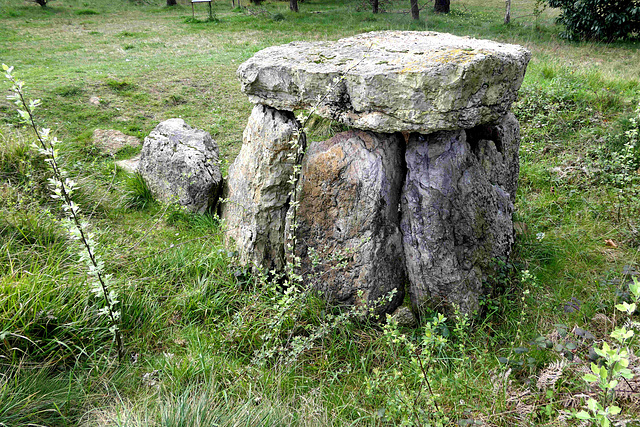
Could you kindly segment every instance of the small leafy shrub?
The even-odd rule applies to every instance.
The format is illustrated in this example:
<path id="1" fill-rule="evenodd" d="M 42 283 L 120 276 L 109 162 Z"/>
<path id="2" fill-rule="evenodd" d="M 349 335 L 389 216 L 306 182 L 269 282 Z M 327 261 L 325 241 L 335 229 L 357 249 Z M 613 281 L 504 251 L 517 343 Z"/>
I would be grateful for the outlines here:
<path id="1" fill-rule="evenodd" d="M 89 285 L 98 303 L 96 307 L 98 317 L 108 319 L 108 329 L 115 339 L 118 350 L 118 359 L 122 360 L 124 353 L 122 337 L 119 328 L 120 311 L 116 310 L 118 302 L 117 295 L 110 286 L 111 275 L 104 273 L 104 263 L 95 250 L 96 245 L 95 234 L 89 230 L 89 223 L 81 217 L 81 209 L 72 197 L 77 187 L 76 182 L 68 177 L 68 173 L 61 166 L 59 162 L 58 139 L 52 135 L 49 128 L 37 128 L 33 111 L 42 105 L 40 99 L 28 100 L 24 93 L 24 82 L 14 77 L 12 73 L 14 68 L 2 63 L 5 76 L 12 84 L 11 93 L 7 98 L 15 104 L 21 122 L 32 130 L 35 138 L 34 147 L 47 163 L 52 177 L 48 179 L 51 198 L 58 202 L 60 211 L 66 218 L 61 223 L 66 229 L 68 238 L 72 241 L 76 241 L 80 261 L 88 268 L 87 273 L 90 278 Z M 5 332 L 2 332 L 2 339 L 6 338 Z"/>
<path id="2" fill-rule="evenodd" d="M 615 206 L 617 213 L 617 220 L 620 221 L 625 218 L 629 218 L 633 222 L 640 213 L 640 162 L 640 103 L 635 112 L 635 117 L 630 119 L 626 128 L 619 135 L 615 135 L 604 140 L 604 143 L 591 152 L 593 173 L 596 183 L 609 186 L 615 189 Z"/>
<path id="3" fill-rule="evenodd" d="M 617 310 L 627 315 L 629 319 L 625 325 L 616 328 L 609 336 L 618 342 L 611 345 L 605 341 L 600 348 L 594 347 L 595 352 L 602 360 L 601 364 L 591 363 L 591 373 L 586 374 L 582 377 L 586 382 L 597 386 L 602 391 L 598 399 L 590 397 L 587 402 L 587 410 L 582 410 L 573 415 L 580 420 L 590 421 L 597 426 L 607 427 L 611 425 L 611 417 L 621 413 L 621 408 L 615 405 L 615 390 L 620 381 L 633 379 L 634 373 L 629 369 L 630 359 L 630 345 L 634 338 L 634 328 L 638 328 L 638 323 L 631 320 L 631 316 L 636 312 L 638 303 L 640 303 L 640 283 L 637 278 L 633 277 L 633 283 L 629 285 L 630 295 L 632 300 L 631 304 L 625 301 L 615 306 Z"/>
<path id="4" fill-rule="evenodd" d="M 622 1 L 616 0 L 548 0 L 550 6 L 563 9 L 558 21 L 565 26 L 565 31 L 562 35 L 567 38 L 573 40 L 587 39 L 591 40 L 610 41 L 630 38 L 635 34 L 636 38 L 640 32 L 640 2 L 633 0 Z"/>
<path id="5" fill-rule="evenodd" d="M 468 332 L 469 322 L 467 317 L 458 313 L 452 336 L 445 323 L 446 319 L 441 313 L 435 313 L 420 330 L 416 336 L 411 336 L 400 331 L 398 324 L 391 316 L 387 315 L 387 322 L 383 328 L 383 335 L 390 357 L 388 366 L 374 368 L 366 383 L 366 394 L 377 401 L 378 408 L 377 415 L 384 425 L 419 426 L 440 426 L 449 425 L 450 421 L 439 401 L 442 397 L 434 386 L 433 380 L 441 375 L 447 369 L 445 361 L 456 351 L 454 341 L 457 341 L 460 359 L 458 363 L 466 365 L 469 361 L 465 353 L 465 338 Z"/>

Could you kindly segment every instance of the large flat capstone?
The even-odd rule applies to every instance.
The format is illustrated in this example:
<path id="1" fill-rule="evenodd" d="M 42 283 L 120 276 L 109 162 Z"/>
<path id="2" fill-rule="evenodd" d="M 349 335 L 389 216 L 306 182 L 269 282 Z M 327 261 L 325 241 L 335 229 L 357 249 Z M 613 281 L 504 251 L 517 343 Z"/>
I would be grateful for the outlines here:
<path id="1" fill-rule="evenodd" d="M 366 33 L 332 42 L 295 42 L 262 50 L 240 66 L 238 73 L 244 91 L 252 102 L 271 106 L 280 110 L 313 109 L 315 113 L 358 129 L 389 133 L 401 131 L 427 134 L 443 130 L 465 129 L 495 121 L 507 113 L 521 85 L 530 56 L 527 50 L 519 46 L 432 32 L 385 31 Z"/>

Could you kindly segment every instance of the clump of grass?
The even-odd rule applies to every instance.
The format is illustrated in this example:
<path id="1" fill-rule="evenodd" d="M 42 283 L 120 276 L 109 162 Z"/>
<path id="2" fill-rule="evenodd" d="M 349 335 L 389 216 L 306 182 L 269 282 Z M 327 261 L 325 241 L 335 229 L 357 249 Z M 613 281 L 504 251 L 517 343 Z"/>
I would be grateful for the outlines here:
<path id="1" fill-rule="evenodd" d="M 18 192 L 23 203 L 47 200 L 43 196 L 46 191 L 46 180 L 50 176 L 47 170 L 47 166 L 43 158 L 30 147 L 31 142 L 23 136 L 22 132 L 12 127 L 0 127 L 0 182 Z M 0 198 L 0 206 L 9 202 L 8 198 Z"/>
<path id="2" fill-rule="evenodd" d="M 125 205 L 126 203 L 127 208 L 139 210 L 145 209 L 155 202 L 153 194 L 141 174 L 137 173 L 127 178 L 125 182 L 126 200 Z"/>
<path id="3" fill-rule="evenodd" d="M 82 95 L 84 93 L 84 89 L 78 86 L 72 85 L 66 85 L 68 86 L 64 86 L 56 88 L 53 92 L 57 95 L 64 97 L 70 97 Z"/>
<path id="4" fill-rule="evenodd" d="M 169 105 L 176 106 L 185 104 L 188 102 L 182 95 L 176 94 L 171 94 L 166 98 L 164 102 Z"/>
<path id="5" fill-rule="evenodd" d="M 111 89 L 116 92 L 124 92 L 132 90 L 135 86 L 134 84 L 127 80 L 126 79 L 122 80 L 112 79 L 110 79 L 106 81 L 106 85 Z"/>
<path id="6" fill-rule="evenodd" d="M 184 22 L 189 24 L 206 23 L 218 23 L 221 21 L 214 15 L 212 16 L 208 16 L 205 18 L 201 19 L 193 17 L 189 17 L 185 18 Z"/>
<path id="7" fill-rule="evenodd" d="M 137 37 L 141 34 L 134 32 L 127 31 L 123 31 L 119 33 L 116 35 L 119 37 Z"/>
<path id="8" fill-rule="evenodd" d="M 0 373 L 0 419 L 3 425 L 9 426 L 28 425 L 66 425 L 70 417 L 74 415 L 80 410 L 80 394 L 67 378 L 52 374 L 52 372 L 46 369 L 33 370 L 19 364 L 18 367 L 6 370 Z"/>
<path id="9" fill-rule="evenodd" d="M 99 12 L 96 11 L 92 9 L 82 9 L 75 12 L 76 15 L 86 16 L 87 15 L 99 15 Z"/>

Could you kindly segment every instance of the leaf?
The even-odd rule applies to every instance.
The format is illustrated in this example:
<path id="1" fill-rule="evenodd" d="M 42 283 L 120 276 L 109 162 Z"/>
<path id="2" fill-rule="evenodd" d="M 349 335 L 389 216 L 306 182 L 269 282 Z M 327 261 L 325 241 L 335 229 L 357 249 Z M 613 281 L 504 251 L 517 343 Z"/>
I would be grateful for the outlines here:
<path id="1" fill-rule="evenodd" d="M 579 337 L 592 340 L 596 338 L 593 334 L 586 330 L 578 327 L 575 327 L 573 331 L 574 334 Z"/>
<path id="2" fill-rule="evenodd" d="M 608 409 L 609 414 L 614 415 L 616 415 L 620 413 L 621 412 L 621 408 L 613 405 L 611 406 L 609 406 Z"/>
<path id="3" fill-rule="evenodd" d="M 627 368 L 623 368 L 625 369 L 621 369 L 618 374 L 622 377 L 626 379 L 632 379 L 634 376 L 633 372 L 629 369 Z"/>
<path id="4" fill-rule="evenodd" d="M 514 349 L 514 352 L 517 354 L 522 354 L 528 352 L 528 349 L 523 347 L 518 347 Z"/>
<path id="5" fill-rule="evenodd" d="M 599 378 L 592 374 L 585 374 L 583 377 L 584 380 L 590 383 L 597 382 Z"/>
<path id="6" fill-rule="evenodd" d="M 503 364 L 507 364 L 509 363 L 509 359 L 504 357 L 500 357 L 499 356 L 498 361 Z"/>
<path id="7" fill-rule="evenodd" d="M 616 248 L 618 248 L 618 245 L 611 239 L 606 239 L 605 241 L 605 245 L 609 247 Z"/>
<path id="8" fill-rule="evenodd" d="M 583 410 L 574 414 L 575 417 L 582 420 L 587 420 L 591 419 L 591 418 L 590 414 Z"/>

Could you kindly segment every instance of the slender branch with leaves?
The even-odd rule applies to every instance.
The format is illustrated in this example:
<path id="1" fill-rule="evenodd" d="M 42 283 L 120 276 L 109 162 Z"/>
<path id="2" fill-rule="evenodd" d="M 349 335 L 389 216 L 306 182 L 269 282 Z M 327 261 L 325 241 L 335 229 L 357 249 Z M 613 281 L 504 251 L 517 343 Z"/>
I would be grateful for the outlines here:
<path id="1" fill-rule="evenodd" d="M 5 76 L 13 85 L 11 89 L 12 93 L 6 97 L 15 104 L 22 123 L 31 128 L 34 132 L 37 141 L 32 145 L 45 159 L 53 174 L 49 181 L 51 192 L 51 197 L 62 202 L 62 209 L 67 217 L 63 223 L 71 239 L 79 241 L 83 248 L 79 254 L 81 259 L 88 267 L 88 272 L 91 278 L 91 291 L 95 294 L 96 298 L 104 303 L 103 307 L 99 309 L 98 314 L 108 318 L 109 328 L 116 342 L 119 361 L 124 355 L 123 339 L 119 327 L 120 313 L 117 309 L 118 300 L 116 292 L 110 286 L 110 275 L 104 273 L 104 264 L 94 249 L 96 245 L 94 233 L 90 232 L 88 222 L 82 220 L 80 207 L 73 201 L 72 196 L 76 188 L 76 184 L 60 166 L 58 151 L 56 147 L 59 141 L 56 137 L 51 135 L 50 129 L 44 128 L 39 129 L 35 122 L 34 112 L 41 104 L 41 100 L 27 100 L 24 91 L 24 82 L 12 76 L 13 68 L 2 63 Z"/>

